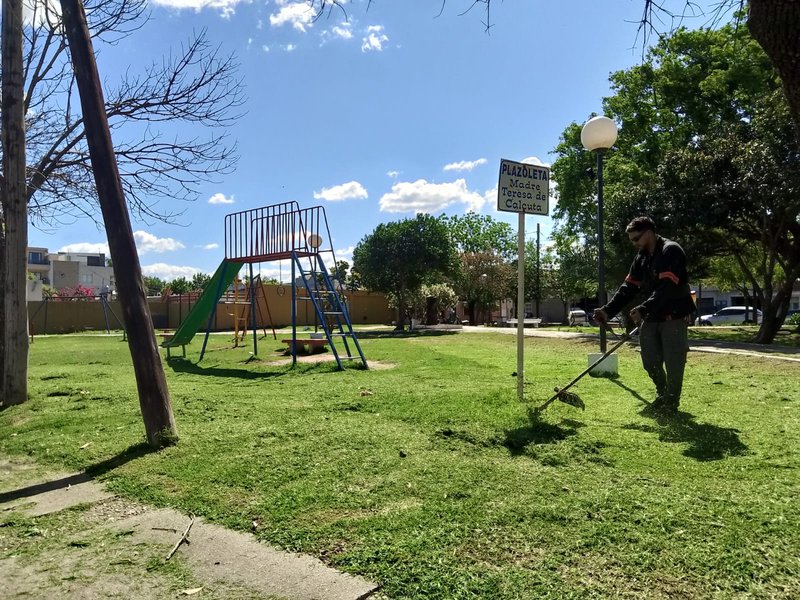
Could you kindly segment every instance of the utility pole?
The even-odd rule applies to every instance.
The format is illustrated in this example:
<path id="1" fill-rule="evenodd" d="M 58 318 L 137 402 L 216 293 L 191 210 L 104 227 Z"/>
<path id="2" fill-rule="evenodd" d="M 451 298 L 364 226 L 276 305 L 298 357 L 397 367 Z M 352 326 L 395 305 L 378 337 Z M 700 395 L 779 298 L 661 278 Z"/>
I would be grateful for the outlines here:
<path id="1" fill-rule="evenodd" d="M 165 376 L 147 303 L 142 274 L 109 129 L 103 94 L 82 0 L 61 0 L 62 14 L 82 109 L 91 162 L 106 231 L 136 379 L 140 404 L 148 442 L 152 447 L 161 447 L 177 443 L 177 432 Z"/>
<path id="2" fill-rule="evenodd" d="M 23 57 L 22 0 L 2 0 L 2 126 L 3 166 L 0 220 L 0 260 L 3 288 L 0 292 L 0 363 L 0 406 L 20 404 L 27 400 L 27 384 L 29 347 L 27 309 L 27 217 L 24 84 Z"/>
<path id="3" fill-rule="evenodd" d="M 536 317 L 540 319 L 540 301 L 541 297 L 540 274 L 540 256 L 541 258 L 540 249 L 540 223 L 537 223 L 536 254 L 536 274 L 535 278 L 536 300 Z"/>

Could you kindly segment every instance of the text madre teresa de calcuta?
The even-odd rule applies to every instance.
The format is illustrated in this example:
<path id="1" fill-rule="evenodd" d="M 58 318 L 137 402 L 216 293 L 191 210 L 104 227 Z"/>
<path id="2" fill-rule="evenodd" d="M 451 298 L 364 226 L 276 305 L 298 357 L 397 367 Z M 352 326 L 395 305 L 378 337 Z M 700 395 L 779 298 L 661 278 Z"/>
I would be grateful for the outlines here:
<path id="1" fill-rule="evenodd" d="M 498 189 L 498 210 L 502 211 L 540 215 L 549 215 L 549 187 L 550 173 L 547 167 L 501 159 Z"/>

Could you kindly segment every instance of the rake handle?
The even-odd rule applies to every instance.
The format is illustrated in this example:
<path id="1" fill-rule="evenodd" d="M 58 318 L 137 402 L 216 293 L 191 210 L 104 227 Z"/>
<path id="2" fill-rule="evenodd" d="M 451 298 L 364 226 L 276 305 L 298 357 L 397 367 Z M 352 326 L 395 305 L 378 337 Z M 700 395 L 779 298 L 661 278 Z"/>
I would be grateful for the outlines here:
<path id="1" fill-rule="evenodd" d="M 626 342 L 630 340 L 638 331 L 639 327 L 637 325 L 631 332 L 627 333 L 613 346 L 564 387 L 559 389 L 555 394 L 538 408 L 536 412 L 540 412 L 546 408 L 550 404 L 557 399 L 560 394 L 570 388 L 599 364 L 614 352 Z"/>

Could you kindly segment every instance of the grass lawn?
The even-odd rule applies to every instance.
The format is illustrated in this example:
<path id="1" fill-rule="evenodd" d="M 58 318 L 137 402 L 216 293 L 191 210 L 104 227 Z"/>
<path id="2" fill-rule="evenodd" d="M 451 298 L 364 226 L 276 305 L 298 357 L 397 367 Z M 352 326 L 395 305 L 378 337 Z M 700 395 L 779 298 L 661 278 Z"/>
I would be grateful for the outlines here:
<path id="1" fill-rule="evenodd" d="M 202 364 L 173 358 L 166 368 L 180 436 L 179 445 L 157 453 L 147 452 L 127 346 L 119 337 L 38 336 L 30 350 L 30 402 L 0 412 L 0 452 L 30 456 L 40 463 L 88 471 L 107 480 L 115 492 L 156 505 L 171 506 L 256 535 L 271 544 L 316 555 L 333 566 L 379 581 L 390 598 L 744 598 L 800 598 L 800 364 L 748 357 L 690 353 L 681 415 L 674 419 L 652 418 L 639 413 L 654 393 L 633 349 L 621 350 L 619 379 L 583 379 L 575 389 L 587 405 L 586 413 L 555 402 L 537 422 L 527 412 L 582 370 L 595 344 L 580 340 L 526 338 L 526 403 L 515 398 L 516 337 L 488 331 L 480 334 L 440 333 L 400 336 L 364 333 L 361 346 L 376 368 L 338 371 L 329 363 L 289 366 L 270 364 L 281 341 L 260 340 L 261 359 L 249 360 L 250 346 L 231 349 L 227 336 L 213 336 Z M 186 350 L 193 361 L 199 354 L 199 339 Z"/>

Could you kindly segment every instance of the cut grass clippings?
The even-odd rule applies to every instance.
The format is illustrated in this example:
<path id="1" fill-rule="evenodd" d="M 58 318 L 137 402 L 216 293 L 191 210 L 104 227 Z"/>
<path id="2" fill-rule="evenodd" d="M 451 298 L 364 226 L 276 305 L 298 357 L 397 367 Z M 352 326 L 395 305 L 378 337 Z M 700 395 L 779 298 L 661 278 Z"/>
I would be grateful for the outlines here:
<path id="1" fill-rule="evenodd" d="M 232 349 L 226 336 L 212 336 L 204 362 L 196 365 L 201 339 L 186 348 L 189 360 L 173 359 L 165 366 L 180 437 L 178 445 L 156 453 L 147 451 L 127 345 L 113 337 L 41 337 L 30 348 L 30 402 L 0 412 L 0 452 L 30 456 L 41 464 L 83 470 L 107 480 L 112 491 L 158 506 L 169 506 L 255 535 L 269 544 L 318 556 L 334 567 L 378 581 L 390 598 L 657 598 L 800 597 L 800 478 L 796 459 L 800 445 L 800 364 L 736 356 L 690 353 L 681 414 L 674 419 L 652 418 L 641 412 L 654 393 L 633 348 L 621 349 L 619 378 L 585 378 L 573 389 L 587 403 L 585 413 L 555 402 L 535 421 L 528 413 L 583 369 L 595 341 L 526 338 L 526 403 L 516 398 L 516 338 L 490 331 L 486 333 L 362 334 L 361 343 L 367 358 L 394 368 L 337 371 L 333 362 L 276 366 L 278 341 L 261 339 L 259 359 L 250 360 L 251 345 Z"/>

